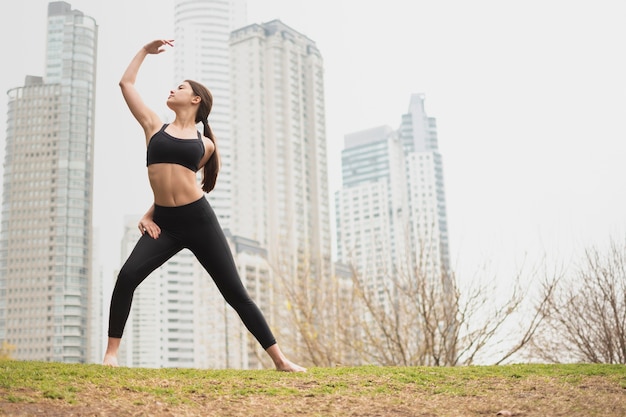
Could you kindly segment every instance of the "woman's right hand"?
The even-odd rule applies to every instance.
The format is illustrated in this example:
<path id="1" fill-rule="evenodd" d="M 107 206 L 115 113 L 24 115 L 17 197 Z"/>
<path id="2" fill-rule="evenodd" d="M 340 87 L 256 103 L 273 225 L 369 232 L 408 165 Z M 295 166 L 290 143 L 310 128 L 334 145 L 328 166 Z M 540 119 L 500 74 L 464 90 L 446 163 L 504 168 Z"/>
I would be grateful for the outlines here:
<path id="1" fill-rule="evenodd" d="M 155 40 L 143 46 L 144 50 L 145 49 L 148 54 L 158 54 L 164 52 L 166 49 L 163 47 L 167 45 L 172 47 L 174 46 L 173 44 L 174 40 Z"/>
<path id="2" fill-rule="evenodd" d="M 161 230 L 159 226 L 153 221 L 152 217 L 147 214 L 141 218 L 138 224 L 138 227 L 142 235 L 146 233 L 155 240 L 159 237 Z"/>

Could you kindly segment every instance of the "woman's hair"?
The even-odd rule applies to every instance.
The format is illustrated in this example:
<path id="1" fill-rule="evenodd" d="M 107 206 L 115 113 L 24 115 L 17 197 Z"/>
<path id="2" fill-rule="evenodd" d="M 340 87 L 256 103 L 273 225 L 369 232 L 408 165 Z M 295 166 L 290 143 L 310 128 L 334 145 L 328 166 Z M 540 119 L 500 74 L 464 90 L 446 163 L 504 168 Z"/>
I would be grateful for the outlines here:
<path id="1" fill-rule="evenodd" d="M 202 190 L 208 193 L 214 188 L 220 167 L 220 160 L 217 147 L 216 140 L 208 122 L 208 117 L 211 111 L 213 102 L 213 98 L 211 93 L 204 85 L 192 80 L 185 80 L 191 87 L 193 91 L 201 100 L 196 113 L 195 122 L 198 123 L 202 122 L 204 129 L 203 134 L 213 142 L 215 150 L 205 165 L 203 171 Z"/>

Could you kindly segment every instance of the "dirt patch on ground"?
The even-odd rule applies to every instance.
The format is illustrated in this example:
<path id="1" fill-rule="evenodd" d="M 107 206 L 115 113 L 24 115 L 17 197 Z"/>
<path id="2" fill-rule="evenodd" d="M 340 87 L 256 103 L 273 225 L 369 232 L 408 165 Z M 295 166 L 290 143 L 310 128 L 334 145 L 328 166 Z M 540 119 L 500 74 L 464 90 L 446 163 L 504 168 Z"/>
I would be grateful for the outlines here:
<path id="1" fill-rule="evenodd" d="M 53 417 L 80 416 L 117 417 L 128 416 L 139 417 L 150 416 L 177 417 L 196 416 L 219 417 L 283 416 L 431 417 L 497 416 L 499 412 L 506 411 L 503 415 L 533 417 L 557 416 L 580 417 L 607 416 L 626 416 L 626 388 L 599 377 L 589 377 L 576 384 L 564 383 L 556 379 L 542 378 L 526 378 L 516 382 L 509 379 L 475 380 L 465 382 L 476 394 L 471 396 L 437 392 L 437 386 L 425 387 L 408 384 L 400 386 L 392 392 L 377 393 L 375 389 L 366 393 L 355 391 L 344 394 L 321 394 L 314 391 L 312 384 L 293 380 L 293 395 L 249 394 L 221 396 L 201 393 L 188 395 L 183 399 L 158 397 L 152 394 L 120 389 L 113 390 L 102 387 L 83 388 L 70 399 L 41 398 L 41 393 L 24 389 L 11 392 L 0 389 L 0 416 L 46 416 Z"/>

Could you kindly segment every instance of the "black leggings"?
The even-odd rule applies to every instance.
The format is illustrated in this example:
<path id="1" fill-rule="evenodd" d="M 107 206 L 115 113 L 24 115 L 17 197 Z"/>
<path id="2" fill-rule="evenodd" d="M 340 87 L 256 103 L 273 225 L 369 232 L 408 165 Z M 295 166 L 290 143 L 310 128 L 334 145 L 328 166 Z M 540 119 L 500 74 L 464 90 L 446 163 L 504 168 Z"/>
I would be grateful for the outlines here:
<path id="1" fill-rule="evenodd" d="M 213 279 L 227 303 L 234 308 L 249 331 L 253 334 L 264 349 L 277 343 L 264 317 L 241 282 L 230 248 L 213 210 L 206 199 L 203 197 L 195 202 L 183 206 L 173 207 L 166 207 L 155 205 L 153 220 L 161 229 L 161 235 L 155 240 L 145 233 L 140 239 L 120 271 L 111 298 L 108 336 L 120 339 L 130 312 L 134 291 L 148 275 L 185 247 L 190 250 Z"/>

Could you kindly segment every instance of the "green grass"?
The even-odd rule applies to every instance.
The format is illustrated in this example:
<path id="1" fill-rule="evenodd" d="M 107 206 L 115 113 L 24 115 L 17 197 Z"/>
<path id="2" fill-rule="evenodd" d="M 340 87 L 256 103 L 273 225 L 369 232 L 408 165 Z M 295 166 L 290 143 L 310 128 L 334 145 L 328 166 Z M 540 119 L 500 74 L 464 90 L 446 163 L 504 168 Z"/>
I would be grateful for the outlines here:
<path id="1" fill-rule="evenodd" d="M 511 396 L 508 401 L 521 409 L 528 408 L 523 415 L 532 415 L 532 403 L 525 402 L 525 396 L 537 396 L 538 400 L 555 401 L 562 397 L 582 395 L 580 404 L 572 404 L 570 415 L 595 415 L 589 412 L 587 394 L 601 402 L 613 401 L 626 409 L 626 367 L 619 365 L 578 364 L 574 365 L 525 365 L 450 367 L 379 367 L 373 366 L 326 368 L 311 368 L 308 373 L 298 374 L 281 373 L 273 370 L 251 371 L 228 370 L 110 368 L 97 365 L 82 365 L 40 362 L 0 361 L 0 404 L 8 408 L 12 404 L 49 404 L 53 407 L 78 406 L 100 407 L 119 406 L 139 408 L 160 404 L 176 409 L 197 410 L 211 403 L 226 407 L 229 402 L 240 404 L 253 401 L 249 415 L 257 408 L 279 409 L 286 402 L 308 403 L 311 407 L 339 407 L 342 402 L 352 409 L 375 403 L 381 407 L 386 404 L 391 413 L 397 407 L 407 407 L 411 404 L 463 404 L 467 407 L 480 408 L 480 401 L 496 401 Z M 304 408 L 299 415 L 333 415 L 323 413 L 317 414 Z M 607 392 L 605 400 L 599 396 Z M 582 406 L 581 414 L 575 413 Z"/>
<path id="2" fill-rule="evenodd" d="M 626 367 L 619 365 L 578 364 L 574 365 L 526 365 L 451 367 L 377 367 L 373 366 L 328 368 L 313 368 L 303 374 L 290 374 L 277 372 L 273 370 L 252 371 L 230 370 L 165 369 L 111 368 L 98 365 L 81 365 L 43 362 L 1 361 L 0 366 L 0 387 L 10 391 L 27 388 L 47 398 L 60 399 L 71 399 L 85 387 L 105 387 L 109 390 L 121 390 L 145 393 L 164 399 L 202 393 L 209 396 L 230 396 L 253 395 L 288 396 L 297 395 L 301 392 L 291 386 L 290 381 L 298 381 L 307 385 L 306 391 L 310 394 L 334 394 L 366 396 L 374 392 L 382 394 L 395 392 L 401 386 L 410 385 L 434 392 L 455 395 L 476 395 L 478 387 L 467 385 L 468 381 L 496 379 L 517 380 L 529 377 L 542 378 L 556 378 L 567 384 L 577 385 L 585 377 L 595 376 L 608 378 L 626 388 Z"/>

